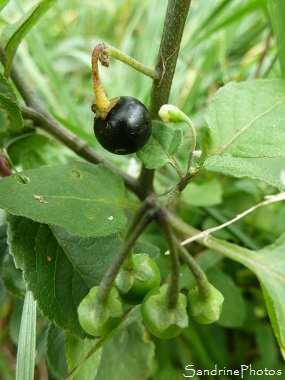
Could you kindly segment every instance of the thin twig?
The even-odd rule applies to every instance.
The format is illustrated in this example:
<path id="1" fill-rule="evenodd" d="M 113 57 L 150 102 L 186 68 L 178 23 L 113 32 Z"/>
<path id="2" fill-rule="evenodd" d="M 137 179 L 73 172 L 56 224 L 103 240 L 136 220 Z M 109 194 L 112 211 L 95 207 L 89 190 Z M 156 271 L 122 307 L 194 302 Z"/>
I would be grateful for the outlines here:
<path id="1" fill-rule="evenodd" d="M 218 226 L 208 229 L 197 234 L 185 240 L 180 243 L 182 245 L 186 245 L 196 240 L 204 238 L 210 234 L 215 232 L 237 221 L 250 213 L 254 211 L 258 208 L 276 202 L 280 201 L 285 200 L 285 192 L 275 195 L 267 197 L 264 201 L 248 209 L 242 213 L 237 215 L 236 217 Z"/>

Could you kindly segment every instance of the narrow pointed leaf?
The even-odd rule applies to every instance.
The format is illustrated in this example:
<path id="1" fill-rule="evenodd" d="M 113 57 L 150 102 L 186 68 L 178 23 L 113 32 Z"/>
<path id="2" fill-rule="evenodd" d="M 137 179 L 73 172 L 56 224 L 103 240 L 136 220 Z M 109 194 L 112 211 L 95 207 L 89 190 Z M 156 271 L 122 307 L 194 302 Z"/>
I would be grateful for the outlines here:
<path id="1" fill-rule="evenodd" d="M 34 379 L 35 354 L 36 336 L 36 303 L 34 300 L 31 292 L 27 292 L 26 295 L 23 310 L 21 322 L 19 340 L 17 354 L 16 380 L 30 379 Z"/>
<path id="2" fill-rule="evenodd" d="M 7 58 L 5 68 L 5 77 L 9 76 L 10 71 L 13 58 L 18 47 L 21 42 L 26 35 L 43 15 L 45 14 L 56 1 L 57 0 L 44 0 L 40 2 L 25 15 L 19 22 L 12 26 L 8 27 L 9 29 L 6 30 L 5 35 L 10 34 L 5 47 L 5 52 Z"/>
<path id="3" fill-rule="evenodd" d="M 281 73 L 283 78 L 285 78 L 285 44 L 284 42 L 285 26 L 284 20 L 285 16 L 285 4 L 284 0 L 267 0 L 268 8 L 271 20 L 271 22 L 275 38 L 278 51 L 278 55 L 281 68 Z"/>
<path id="4" fill-rule="evenodd" d="M 10 0 L 0 0 L 0 11 L 7 5 Z"/>

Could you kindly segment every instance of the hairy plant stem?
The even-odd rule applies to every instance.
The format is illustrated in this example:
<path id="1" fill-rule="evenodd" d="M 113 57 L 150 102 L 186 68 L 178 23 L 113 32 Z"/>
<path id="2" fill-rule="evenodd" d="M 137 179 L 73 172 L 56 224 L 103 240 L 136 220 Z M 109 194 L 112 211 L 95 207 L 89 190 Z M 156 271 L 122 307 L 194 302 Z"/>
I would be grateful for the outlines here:
<path id="1" fill-rule="evenodd" d="M 161 78 L 153 81 L 153 85 L 151 95 L 150 105 L 149 109 L 152 117 L 157 119 L 158 112 L 161 106 L 167 103 L 169 96 L 177 61 L 181 42 L 185 24 L 190 7 L 191 0 L 169 0 L 168 3 L 161 42 L 159 51 L 155 70 L 159 73 L 161 73 Z"/>
<path id="2" fill-rule="evenodd" d="M 103 44 L 98 44 L 94 49 L 92 53 L 92 78 L 94 90 L 94 92 L 96 99 L 96 113 L 100 116 L 105 117 L 106 115 L 112 107 L 112 105 L 106 94 L 100 79 L 98 64 L 98 60 L 100 56 L 103 52 Z M 104 65 L 108 67 L 108 63 L 107 65 L 106 61 Z"/>
<path id="3" fill-rule="evenodd" d="M 150 210 L 146 215 L 135 228 L 127 234 L 128 238 L 126 239 L 122 248 L 118 253 L 115 258 L 112 264 L 107 271 L 104 276 L 100 284 L 97 297 L 99 302 L 103 302 L 106 300 L 121 266 L 130 253 L 132 248 L 134 244 L 138 238 L 142 233 L 150 222 L 154 219 L 155 210 Z"/>
<path id="4" fill-rule="evenodd" d="M 178 56 L 186 19 L 190 8 L 191 0 L 169 0 L 166 12 L 163 31 L 159 50 L 155 70 L 161 76 L 157 79 L 154 78 L 151 93 L 149 111 L 152 118 L 157 120 L 158 116 L 158 112 L 161 106 L 168 103 L 169 96 Z M 154 170 L 150 170 L 142 166 L 141 172 L 139 178 L 140 185 L 143 186 L 144 192 L 142 195 L 146 196 L 152 193 L 153 191 Z"/>
<path id="5" fill-rule="evenodd" d="M 176 241 L 179 247 L 178 251 L 182 259 L 187 265 L 191 271 L 196 280 L 199 291 L 200 294 L 203 299 L 206 299 L 210 297 L 211 291 L 210 285 L 208 281 L 207 277 L 203 270 L 200 267 L 195 260 L 187 250 Z"/>
<path id="6" fill-rule="evenodd" d="M 167 216 L 167 212 L 165 209 L 161 208 L 157 214 L 156 221 L 160 228 L 164 234 L 169 247 L 170 252 L 171 264 L 171 271 L 170 282 L 167 296 L 168 308 L 171 309 L 175 308 L 177 304 L 179 295 L 180 266 L 178 252 L 179 244 L 175 237 L 174 233 L 171 226 L 168 221 Z"/>
<path id="7" fill-rule="evenodd" d="M 137 212 L 136 212 L 132 221 L 127 231 L 125 237 L 126 241 L 135 229 L 137 225 L 138 225 L 149 210 L 155 207 L 155 205 L 154 201 L 152 197 L 147 197 L 141 205 Z M 123 267 L 127 270 L 131 270 L 133 267 L 133 254 L 131 249 L 129 253 L 123 263 Z"/>

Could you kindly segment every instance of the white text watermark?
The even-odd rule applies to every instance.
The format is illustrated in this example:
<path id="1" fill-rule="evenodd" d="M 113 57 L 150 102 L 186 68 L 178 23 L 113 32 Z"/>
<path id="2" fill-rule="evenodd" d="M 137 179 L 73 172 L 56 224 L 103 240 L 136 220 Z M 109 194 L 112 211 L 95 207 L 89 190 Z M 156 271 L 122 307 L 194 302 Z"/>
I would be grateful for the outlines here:
<path id="1" fill-rule="evenodd" d="M 216 364 L 214 365 L 212 369 L 195 369 L 193 365 L 190 364 L 185 366 L 183 373 L 184 378 L 192 378 L 195 376 L 204 376 L 208 375 L 215 376 L 234 376 L 237 378 L 243 379 L 246 376 L 282 376 L 282 370 L 275 369 L 261 368 L 260 369 L 252 368 L 251 364 L 247 365 L 240 365 L 240 367 L 236 369 L 230 369 L 225 367 L 221 368 Z"/>

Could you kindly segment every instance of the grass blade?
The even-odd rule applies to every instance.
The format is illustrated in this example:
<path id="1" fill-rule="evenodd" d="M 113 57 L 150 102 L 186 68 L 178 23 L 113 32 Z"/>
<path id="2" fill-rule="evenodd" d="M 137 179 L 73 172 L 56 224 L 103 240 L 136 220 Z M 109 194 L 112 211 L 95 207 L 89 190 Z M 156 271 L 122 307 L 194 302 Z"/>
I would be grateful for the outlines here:
<path id="1" fill-rule="evenodd" d="M 19 20 L 21 21 L 15 25 L 16 29 L 11 34 L 5 47 L 5 51 L 7 58 L 5 68 L 5 77 L 9 76 L 10 71 L 13 58 L 18 47 L 21 42 L 26 35 L 37 22 L 50 7 L 54 4 L 56 0 L 43 0 L 27 15 L 25 15 L 23 20 Z"/>
<path id="2" fill-rule="evenodd" d="M 16 376 L 16 380 L 34 380 L 35 353 L 36 333 L 36 303 L 33 299 L 32 294 L 29 290 L 26 294 L 25 299 L 22 315 L 21 322 L 17 355 Z"/>
<path id="3" fill-rule="evenodd" d="M 279 60 L 281 69 L 281 76 L 285 79 L 285 42 L 284 38 L 285 32 L 285 0 L 268 0 L 268 8 L 271 20 L 273 31 L 275 36 L 278 53 Z"/>
<path id="4" fill-rule="evenodd" d="M 5 7 L 10 0 L 0 0 L 0 11 Z"/>

